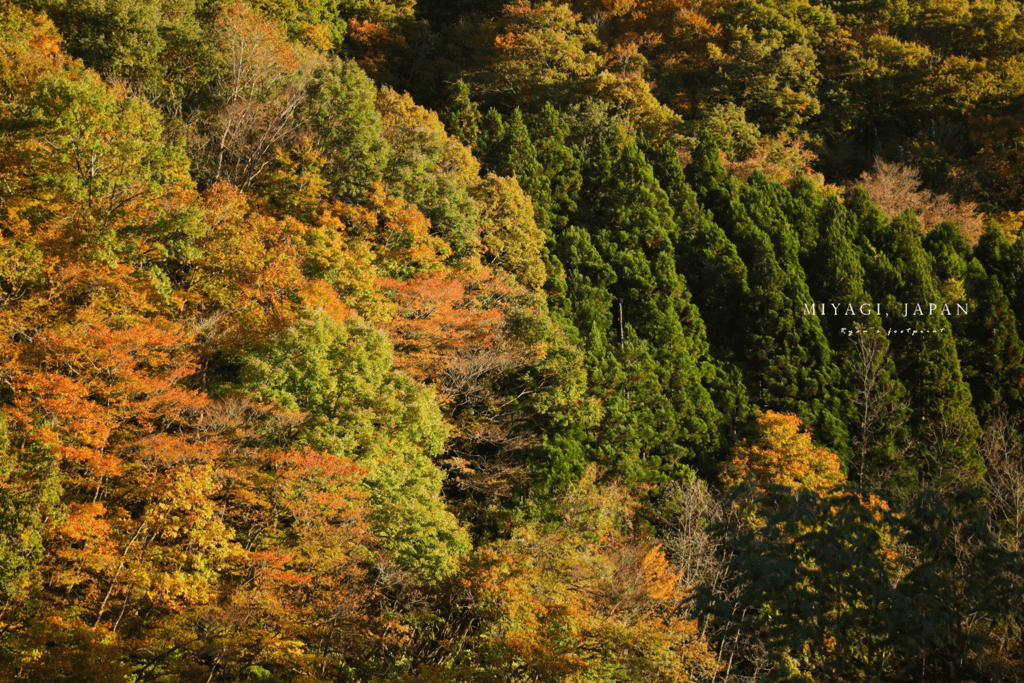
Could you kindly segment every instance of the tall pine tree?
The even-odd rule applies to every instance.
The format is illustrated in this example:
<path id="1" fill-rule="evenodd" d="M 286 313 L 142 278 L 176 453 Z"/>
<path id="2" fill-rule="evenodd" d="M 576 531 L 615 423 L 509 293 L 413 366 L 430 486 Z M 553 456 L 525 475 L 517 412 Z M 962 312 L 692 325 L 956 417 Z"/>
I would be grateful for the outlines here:
<path id="1" fill-rule="evenodd" d="M 700 205 L 697 195 L 687 181 L 676 150 L 667 143 L 659 147 L 646 146 L 643 151 L 654 169 L 657 180 L 668 196 L 676 224 L 674 245 L 677 271 L 685 280 L 705 324 L 715 373 L 708 387 L 722 418 L 720 425 L 722 447 L 725 451 L 752 426 L 756 413 L 749 399 L 740 368 L 736 363 L 743 332 L 742 319 L 720 302 L 732 302 L 733 306 L 742 307 L 749 296 L 746 280 L 746 270 L 733 245 L 714 221 L 712 214 Z"/>
<path id="2" fill-rule="evenodd" d="M 906 444 L 905 426 L 907 419 L 906 393 L 896 374 L 885 325 L 866 290 L 860 250 L 856 243 L 857 229 L 856 218 L 835 195 L 826 198 L 819 211 L 815 230 L 816 242 L 805 258 L 805 270 L 814 303 L 825 304 L 827 315 L 836 312 L 829 304 L 845 302 L 843 317 L 825 319 L 824 329 L 840 371 L 840 383 L 834 388 L 840 399 L 839 411 L 850 436 L 852 453 L 849 464 L 850 476 L 863 483 L 871 483 L 891 477 L 899 468 L 898 456 Z M 855 306 L 856 316 L 844 315 L 850 302 Z"/>
<path id="3" fill-rule="evenodd" d="M 731 227 L 741 255 L 748 268 L 748 284 L 754 305 L 747 312 L 747 367 L 748 387 L 757 402 L 765 408 L 798 414 L 813 427 L 818 438 L 848 460 L 850 453 L 849 437 L 839 414 L 838 397 L 832 392 L 839 380 L 839 372 L 817 316 L 804 314 L 803 303 L 812 300 L 799 260 L 799 242 L 781 207 L 781 199 L 787 196 L 785 189 L 756 172 L 749 184 L 741 188 L 739 199 L 731 204 Z"/>

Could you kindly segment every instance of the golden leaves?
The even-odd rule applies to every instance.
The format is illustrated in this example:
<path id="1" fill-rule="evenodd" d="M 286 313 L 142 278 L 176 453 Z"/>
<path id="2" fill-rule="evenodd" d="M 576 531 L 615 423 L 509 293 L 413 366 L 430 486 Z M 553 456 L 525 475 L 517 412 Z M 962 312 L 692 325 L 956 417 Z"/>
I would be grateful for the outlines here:
<path id="1" fill-rule="evenodd" d="M 758 487 L 774 484 L 795 488 L 807 488 L 822 494 L 845 481 L 837 456 L 826 448 L 813 446 L 810 433 L 797 415 L 765 411 L 758 419 L 756 441 L 743 440 L 734 447 L 732 460 L 724 477 L 727 484 L 735 485 L 750 477 Z"/>

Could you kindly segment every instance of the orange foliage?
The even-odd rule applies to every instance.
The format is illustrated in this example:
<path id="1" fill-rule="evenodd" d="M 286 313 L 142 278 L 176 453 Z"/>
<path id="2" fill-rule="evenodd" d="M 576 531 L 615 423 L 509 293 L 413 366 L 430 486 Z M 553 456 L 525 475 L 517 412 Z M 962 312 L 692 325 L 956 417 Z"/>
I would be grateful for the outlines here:
<path id="1" fill-rule="evenodd" d="M 811 434 L 797 415 L 767 411 L 759 416 L 757 426 L 758 435 L 756 441 L 743 440 L 733 448 L 733 457 L 723 478 L 727 484 L 735 485 L 749 478 L 760 488 L 770 484 L 786 486 L 792 488 L 807 488 L 822 495 L 846 480 L 840 468 L 838 457 L 826 448 L 816 446 L 812 443 Z"/>
<path id="2" fill-rule="evenodd" d="M 405 282 L 387 279 L 381 281 L 381 285 L 393 294 L 397 307 L 397 316 L 387 324 L 398 355 L 396 365 L 421 378 L 438 368 L 443 359 L 474 347 L 483 347 L 493 342 L 501 327 L 503 317 L 500 309 L 484 307 L 482 300 L 487 294 L 483 287 L 489 283 L 482 277 L 475 280 L 465 280 L 435 276 L 420 276 Z M 490 274 L 486 269 L 482 269 L 481 275 Z"/>
<path id="3" fill-rule="evenodd" d="M 431 223 L 416 206 L 398 197 L 390 196 L 382 183 L 378 183 L 366 201 L 360 206 L 335 204 L 333 211 L 346 225 L 350 234 L 355 238 L 368 241 L 378 273 L 385 278 L 406 278 L 415 273 L 437 271 L 451 250 L 443 240 L 431 234 Z"/>
<path id="4" fill-rule="evenodd" d="M 407 39 L 393 28 L 379 23 L 354 19 L 349 22 L 346 44 L 354 53 L 361 67 L 370 75 L 378 79 L 387 72 L 388 65 L 394 58 L 407 50 Z"/>
<path id="5" fill-rule="evenodd" d="M 200 205 L 207 228 L 198 243 L 200 251 L 187 265 L 182 290 L 173 297 L 182 312 L 206 315 L 216 313 L 223 316 L 215 330 L 207 333 L 209 337 L 218 336 L 217 347 L 233 348 L 252 343 L 287 326 L 294 317 L 293 298 L 309 286 L 302 271 L 304 239 L 309 227 L 290 217 L 275 219 L 253 208 L 247 196 L 222 180 L 202 194 Z"/>
<path id="6" fill-rule="evenodd" d="M 540 680 L 587 679 L 589 674 L 610 670 L 622 671 L 629 680 L 690 681 L 713 673 L 718 666 L 707 642 L 702 639 L 696 621 L 685 617 L 680 607 L 687 593 L 659 545 L 629 529 L 633 500 L 617 485 L 595 486 L 595 469 L 589 468 L 582 481 L 559 502 L 565 517 L 557 527 L 542 529 L 532 525 L 517 530 L 511 539 L 479 552 L 470 563 L 461 585 L 473 595 L 473 614 L 482 617 L 486 626 L 474 646 L 490 655 L 485 663 L 502 671 L 519 665 L 528 676 Z"/>
<path id="7" fill-rule="evenodd" d="M 720 33 L 720 26 L 709 21 L 707 15 L 709 8 L 703 3 L 690 0 L 577 0 L 572 3 L 574 8 L 585 15 L 598 14 L 611 21 L 614 27 L 609 33 L 610 42 L 617 44 L 632 42 L 645 46 L 659 45 L 667 40 L 698 32 L 706 38 Z"/>

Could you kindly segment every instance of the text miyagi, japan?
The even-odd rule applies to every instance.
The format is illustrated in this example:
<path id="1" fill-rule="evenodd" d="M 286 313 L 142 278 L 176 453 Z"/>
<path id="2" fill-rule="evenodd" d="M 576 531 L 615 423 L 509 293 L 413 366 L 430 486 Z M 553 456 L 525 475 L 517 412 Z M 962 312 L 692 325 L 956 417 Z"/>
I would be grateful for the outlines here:
<path id="1" fill-rule="evenodd" d="M 816 304 L 803 304 L 803 315 L 857 315 L 868 316 L 873 314 L 879 316 L 889 316 L 888 312 L 883 311 L 880 303 L 820 303 Z M 916 316 L 928 316 L 932 315 L 953 316 L 966 315 L 968 311 L 967 303 L 904 303 L 901 311 L 897 309 L 897 314 L 903 317 Z"/>

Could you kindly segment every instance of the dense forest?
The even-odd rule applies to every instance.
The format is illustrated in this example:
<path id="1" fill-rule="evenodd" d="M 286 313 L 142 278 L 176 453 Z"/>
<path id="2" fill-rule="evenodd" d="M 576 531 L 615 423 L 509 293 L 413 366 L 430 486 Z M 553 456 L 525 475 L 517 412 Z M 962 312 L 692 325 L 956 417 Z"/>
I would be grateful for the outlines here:
<path id="1" fill-rule="evenodd" d="M 1019 0 L 235 0 L 5 0 L 0 3 L 0 680 L 97 683 L 286 682 L 666 683 L 1024 681 L 1024 153 L 1024 4 Z"/>

